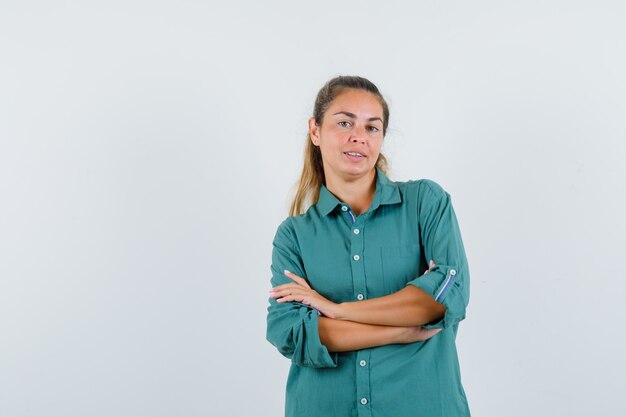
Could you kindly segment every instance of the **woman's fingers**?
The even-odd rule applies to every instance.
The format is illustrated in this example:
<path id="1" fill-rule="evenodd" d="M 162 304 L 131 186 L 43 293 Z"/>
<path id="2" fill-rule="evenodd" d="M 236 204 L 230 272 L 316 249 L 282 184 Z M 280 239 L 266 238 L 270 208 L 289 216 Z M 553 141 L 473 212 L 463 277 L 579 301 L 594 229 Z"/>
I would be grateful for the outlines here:
<path id="1" fill-rule="evenodd" d="M 301 295 L 293 294 L 289 294 L 280 297 L 275 300 L 279 303 L 295 301 L 299 302 L 303 302 L 305 297 Z"/>
<path id="2" fill-rule="evenodd" d="M 429 339 L 438 333 L 443 330 L 441 328 L 437 329 L 424 329 L 424 328 L 420 326 L 413 329 L 414 333 L 413 335 L 414 337 L 414 341 L 424 341 Z"/>
<path id="3" fill-rule="evenodd" d="M 429 264 L 429 269 L 424 272 L 424 275 L 430 272 L 430 271 L 435 265 L 435 261 L 433 260 L 431 260 Z"/>
<path id="4" fill-rule="evenodd" d="M 312 290 L 303 286 L 299 284 L 293 283 L 288 283 L 277 286 L 268 291 L 271 297 L 277 299 L 278 302 L 293 301 L 304 302 L 304 300 L 312 295 Z"/>
<path id="5" fill-rule="evenodd" d="M 296 289 L 285 288 L 280 290 L 270 290 L 270 296 L 275 299 L 279 302 L 288 301 L 292 301 L 297 300 L 299 298 L 303 298 L 303 295 Z"/>
<path id="6" fill-rule="evenodd" d="M 285 275 L 293 280 L 299 284 L 305 287 L 310 289 L 311 288 L 308 283 L 305 279 L 285 269 L 284 273 Z"/>
<path id="7" fill-rule="evenodd" d="M 296 285 L 298 284 L 293 284 L 293 287 L 288 287 L 278 290 L 270 290 L 270 296 L 275 299 L 279 303 L 294 301 L 303 303 L 308 304 L 311 299 L 311 295 L 310 290 L 305 289 L 301 286 Z"/>
<path id="8" fill-rule="evenodd" d="M 282 296 L 289 295 L 297 292 L 298 290 L 303 289 L 312 290 L 308 283 L 305 279 L 285 269 L 284 274 L 295 282 L 279 285 L 274 287 L 269 291 L 270 295 L 274 298 L 278 298 Z"/>
<path id="9" fill-rule="evenodd" d="M 416 326 L 414 327 L 408 327 L 404 328 L 403 333 L 403 338 L 401 343 L 410 343 L 428 340 L 429 339 L 434 336 L 442 330 L 441 328 L 437 329 L 425 329 L 421 326 Z"/>
<path id="10" fill-rule="evenodd" d="M 297 284 L 283 284 L 285 285 L 278 286 L 273 288 L 269 291 L 271 295 L 275 297 L 276 299 L 276 296 L 287 295 L 299 293 L 303 290 L 303 287 Z"/>
<path id="11" fill-rule="evenodd" d="M 437 329 L 423 329 L 422 327 L 422 339 L 420 340 L 426 340 L 432 337 L 441 331 L 443 330 L 441 328 Z"/>
<path id="12" fill-rule="evenodd" d="M 338 311 L 337 304 L 319 294 L 313 289 L 309 287 L 307 282 L 302 278 L 286 270 L 285 274 L 295 281 L 293 282 L 276 286 L 269 290 L 270 296 L 275 299 L 277 303 L 294 302 L 298 302 L 312 307 L 325 316 L 331 318 L 335 318 Z"/>

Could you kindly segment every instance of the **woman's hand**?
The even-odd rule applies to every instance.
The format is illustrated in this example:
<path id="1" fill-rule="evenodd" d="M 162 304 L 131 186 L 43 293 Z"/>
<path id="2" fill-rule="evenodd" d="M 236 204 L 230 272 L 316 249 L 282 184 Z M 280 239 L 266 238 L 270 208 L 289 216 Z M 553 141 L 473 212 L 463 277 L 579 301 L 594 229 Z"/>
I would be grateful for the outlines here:
<path id="1" fill-rule="evenodd" d="M 431 260 L 429 264 L 429 269 L 425 271 L 423 275 L 424 275 L 430 272 L 430 271 L 435 265 L 435 261 L 433 260 Z"/>
<path id="2" fill-rule="evenodd" d="M 438 333 L 443 330 L 441 328 L 435 329 L 425 329 L 421 326 L 416 326 L 414 327 L 404 327 L 399 336 L 398 343 L 403 344 L 411 343 L 420 341 L 424 341 L 429 339 Z"/>
<path id="3" fill-rule="evenodd" d="M 272 298 L 275 298 L 278 303 L 289 302 L 293 301 L 302 303 L 310 306 L 318 310 L 325 316 L 329 318 L 337 318 L 337 314 L 339 309 L 339 304 L 333 302 L 327 299 L 312 289 L 306 280 L 289 271 L 285 270 L 284 274 L 295 282 L 284 284 L 272 288 L 269 293 Z"/>

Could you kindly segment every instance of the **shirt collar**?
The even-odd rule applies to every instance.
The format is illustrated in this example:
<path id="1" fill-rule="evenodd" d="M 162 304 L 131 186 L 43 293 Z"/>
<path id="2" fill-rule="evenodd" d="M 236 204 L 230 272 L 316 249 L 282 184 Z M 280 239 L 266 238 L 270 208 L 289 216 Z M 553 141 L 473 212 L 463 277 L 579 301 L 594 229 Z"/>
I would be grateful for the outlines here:
<path id="1" fill-rule="evenodd" d="M 376 190 L 372 202 L 368 211 L 372 211 L 376 209 L 381 205 L 400 203 L 401 202 L 401 198 L 398 185 L 388 179 L 386 175 L 376 166 L 377 175 L 376 176 Z M 326 216 L 340 205 L 342 204 L 340 200 L 329 191 L 324 184 L 321 185 L 319 199 L 316 205 L 321 215 Z"/>

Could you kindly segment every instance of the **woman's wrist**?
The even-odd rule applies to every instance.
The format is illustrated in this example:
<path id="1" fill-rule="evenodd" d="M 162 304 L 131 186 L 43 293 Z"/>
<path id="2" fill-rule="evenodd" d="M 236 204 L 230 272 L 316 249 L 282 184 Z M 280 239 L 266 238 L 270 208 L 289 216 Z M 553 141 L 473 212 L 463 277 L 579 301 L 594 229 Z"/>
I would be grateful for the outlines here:
<path id="1" fill-rule="evenodd" d="M 393 339 L 394 339 L 393 343 L 402 344 L 406 344 L 411 342 L 412 341 L 410 337 L 411 332 L 411 328 L 409 327 L 395 327 L 396 330 L 393 335 Z"/>
<path id="2" fill-rule="evenodd" d="M 341 310 L 340 303 L 330 303 L 324 306 L 320 306 L 319 308 L 316 307 L 322 314 L 325 317 L 332 319 L 341 320 L 340 315 L 341 317 Z"/>
<path id="3" fill-rule="evenodd" d="M 331 318 L 339 320 L 347 320 L 346 315 L 346 302 L 341 302 L 343 303 L 335 303 L 330 313 L 334 316 L 329 318 Z"/>

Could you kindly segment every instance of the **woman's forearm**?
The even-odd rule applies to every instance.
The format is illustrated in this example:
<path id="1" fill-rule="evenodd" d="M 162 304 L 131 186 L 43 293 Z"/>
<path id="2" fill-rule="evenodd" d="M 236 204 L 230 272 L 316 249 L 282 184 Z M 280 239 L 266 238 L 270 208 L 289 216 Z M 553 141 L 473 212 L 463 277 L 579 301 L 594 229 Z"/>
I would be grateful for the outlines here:
<path id="1" fill-rule="evenodd" d="M 435 301 L 432 297 L 422 290 L 412 285 L 408 285 L 398 292 L 385 296 L 361 301 L 340 303 L 335 318 L 365 324 L 389 326 L 421 326 L 440 319 L 445 314 L 446 308 L 441 304 Z"/>
<path id="2" fill-rule="evenodd" d="M 407 330 L 401 327 L 383 326 L 359 323 L 350 321 L 340 320 L 324 317 L 319 317 L 318 322 L 318 328 L 320 340 L 327 348 L 330 352 L 338 352 L 349 351 L 379 346 L 396 343 L 408 343 L 402 339 Z"/>

